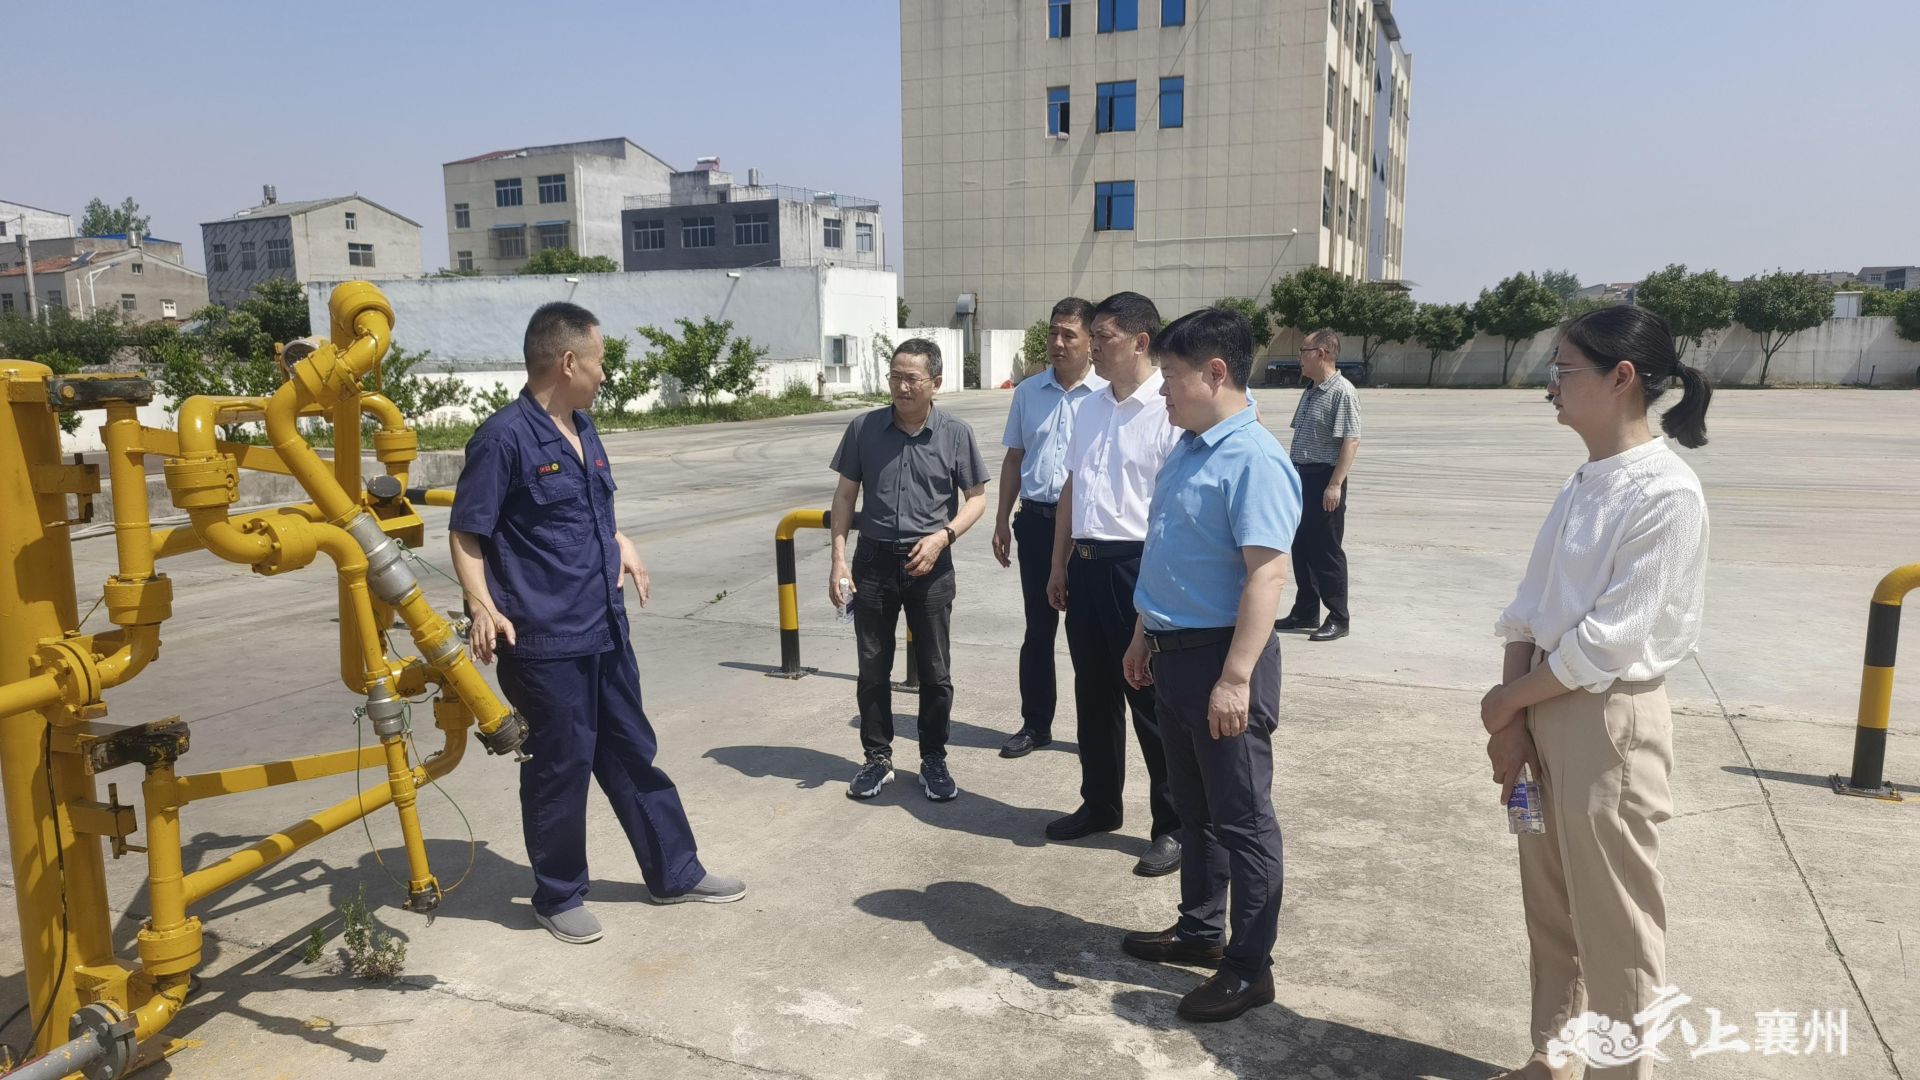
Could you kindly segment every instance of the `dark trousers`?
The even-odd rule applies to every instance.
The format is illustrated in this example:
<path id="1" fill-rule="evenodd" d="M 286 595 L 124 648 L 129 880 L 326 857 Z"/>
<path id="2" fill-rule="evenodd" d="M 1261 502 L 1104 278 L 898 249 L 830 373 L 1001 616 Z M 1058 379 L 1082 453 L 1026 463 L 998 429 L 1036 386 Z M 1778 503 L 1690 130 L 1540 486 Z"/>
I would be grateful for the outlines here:
<path id="1" fill-rule="evenodd" d="M 1025 632 L 1019 656 L 1019 682 L 1021 701 L 1022 727 L 1037 737 L 1051 737 L 1057 699 L 1055 649 L 1060 617 L 1048 600 L 1046 589 L 1050 575 L 1055 519 L 1030 509 L 1024 503 L 1012 522 L 1024 606 Z"/>
<path id="2" fill-rule="evenodd" d="M 1324 603 L 1331 618 L 1343 623 L 1349 621 L 1347 560 L 1342 546 L 1350 480 L 1344 483 L 1340 508 L 1330 513 L 1323 509 L 1323 498 L 1332 476 L 1333 465 L 1295 465 L 1302 482 L 1303 509 L 1291 553 L 1292 567 L 1297 587 L 1296 598 L 1291 615 L 1301 621 L 1318 621 L 1320 606 Z"/>
<path id="3" fill-rule="evenodd" d="M 507 699 L 528 722 L 527 761 L 521 765 L 520 790 L 525 842 L 535 878 L 533 910 L 547 917 L 580 905 L 589 887 L 586 847 L 586 818 L 589 777 L 597 780 L 626 834 L 648 888 L 658 896 L 680 895 L 698 884 L 707 873 L 698 859 L 692 830 L 673 782 L 653 764 L 658 742 L 643 709 L 637 666 L 623 613 L 615 619 L 615 648 L 596 655 L 548 659 L 525 658 L 502 652 L 498 678 Z"/>
<path id="4" fill-rule="evenodd" d="M 1141 561 L 1138 554 L 1122 558 L 1081 558 L 1077 552 L 1068 565 L 1067 639 L 1073 663 L 1082 802 L 1089 811 L 1105 820 L 1120 821 L 1124 818 L 1122 797 L 1127 765 L 1127 713 L 1131 705 L 1134 732 L 1149 771 L 1150 836 L 1157 837 L 1178 831 L 1181 823 L 1168 788 L 1166 757 L 1152 689 L 1134 690 L 1124 679 L 1123 662 L 1136 619 L 1133 596 Z"/>
<path id="5" fill-rule="evenodd" d="M 1240 736 L 1214 740 L 1208 721 L 1209 696 L 1223 669 L 1230 642 L 1154 654 L 1152 669 L 1172 796 L 1184 824 L 1179 931 L 1183 937 L 1213 945 L 1225 940 L 1223 967 L 1252 982 L 1270 968 L 1283 892 L 1282 839 L 1272 805 L 1272 735 L 1276 725 L 1281 683 L 1281 660 L 1277 641 L 1270 640 L 1256 663 L 1250 682 L 1248 728 Z"/>
<path id="6" fill-rule="evenodd" d="M 949 669 L 949 633 L 956 578 L 950 551 L 943 551 L 932 570 L 917 578 L 906 573 L 907 556 L 863 539 L 857 543 L 852 572 L 855 589 L 855 624 L 858 652 L 857 698 L 861 721 L 861 741 L 866 755 L 890 755 L 894 734 L 891 681 L 898 619 L 903 610 L 916 654 L 920 684 L 918 722 L 921 758 L 945 758 L 953 693 Z"/>

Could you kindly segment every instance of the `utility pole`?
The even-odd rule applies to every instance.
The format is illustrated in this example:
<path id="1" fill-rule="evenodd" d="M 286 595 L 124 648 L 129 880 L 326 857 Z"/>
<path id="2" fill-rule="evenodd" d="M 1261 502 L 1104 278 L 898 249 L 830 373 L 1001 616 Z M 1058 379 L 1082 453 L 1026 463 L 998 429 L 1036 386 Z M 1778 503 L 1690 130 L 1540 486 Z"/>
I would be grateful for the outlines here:
<path id="1" fill-rule="evenodd" d="M 16 241 L 20 252 L 25 273 L 26 295 L 26 315 L 30 321 L 34 321 L 39 306 L 36 302 L 34 270 L 34 265 L 29 238 L 25 230 L 25 220 L 23 215 L 19 220 L 21 224 L 21 230 L 17 235 Z"/>

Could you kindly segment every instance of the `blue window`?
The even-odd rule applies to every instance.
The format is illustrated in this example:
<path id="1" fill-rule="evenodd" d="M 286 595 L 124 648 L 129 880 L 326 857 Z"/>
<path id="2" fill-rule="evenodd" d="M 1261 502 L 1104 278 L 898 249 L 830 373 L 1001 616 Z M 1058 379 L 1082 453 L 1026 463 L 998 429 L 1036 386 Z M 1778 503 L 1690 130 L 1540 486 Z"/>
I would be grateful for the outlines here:
<path id="1" fill-rule="evenodd" d="M 1137 30 L 1138 25 L 1138 0 L 1097 0 L 1097 32 L 1102 33 Z"/>
<path id="2" fill-rule="evenodd" d="M 1179 128 L 1184 126 L 1184 77 L 1163 77 L 1160 81 L 1160 128 Z"/>
<path id="3" fill-rule="evenodd" d="M 1068 87 L 1053 87 L 1048 89 L 1047 130 L 1049 135 L 1060 135 L 1070 132 L 1070 91 Z"/>
<path id="4" fill-rule="evenodd" d="M 1048 0 L 1048 37 L 1056 39 L 1071 37 L 1071 7 L 1070 0 Z"/>
<path id="5" fill-rule="evenodd" d="M 1095 231 L 1131 231 L 1134 227 L 1134 182 L 1130 181 L 1096 182 Z"/>
<path id="6" fill-rule="evenodd" d="M 1136 130 L 1136 83 L 1131 81 L 1096 84 L 1096 130 L 1100 132 Z"/>
<path id="7" fill-rule="evenodd" d="M 1166 27 L 1184 26 L 1186 19 L 1186 0 L 1162 0 L 1162 9 L 1161 26 Z"/>

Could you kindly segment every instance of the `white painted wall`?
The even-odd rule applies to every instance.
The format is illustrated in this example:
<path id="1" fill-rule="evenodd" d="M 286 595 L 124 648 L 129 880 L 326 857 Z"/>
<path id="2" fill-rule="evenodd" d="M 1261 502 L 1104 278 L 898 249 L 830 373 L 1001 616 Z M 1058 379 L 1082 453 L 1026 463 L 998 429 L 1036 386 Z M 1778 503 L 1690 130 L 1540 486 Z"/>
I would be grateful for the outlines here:
<path id="1" fill-rule="evenodd" d="M 910 327 L 889 329 L 886 333 L 893 344 L 897 345 L 911 338 L 924 338 L 933 342 L 941 351 L 943 391 L 963 390 L 964 352 L 964 332 L 958 328 L 944 327 Z M 881 360 L 881 374 L 883 378 L 889 356 Z"/>
<path id="2" fill-rule="evenodd" d="M 990 329 L 979 331 L 981 354 L 981 388 L 989 390 L 999 389 L 1005 382 L 1016 382 L 1020 379 L 1021 361 L 1020 355 L 1025 331 Z"/>

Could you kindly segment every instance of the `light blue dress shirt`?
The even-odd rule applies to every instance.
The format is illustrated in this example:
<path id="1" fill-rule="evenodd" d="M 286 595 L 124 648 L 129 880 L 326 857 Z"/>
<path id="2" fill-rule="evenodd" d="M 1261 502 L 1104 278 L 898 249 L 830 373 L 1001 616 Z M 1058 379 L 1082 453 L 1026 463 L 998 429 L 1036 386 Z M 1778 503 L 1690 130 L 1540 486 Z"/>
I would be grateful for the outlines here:
<path id="1" fill-rule="evenodd" d="M 1083 400 L 1108 386 L 1107 381 L 1090 372 L 1071 392 L 1062 388 L 1051 366 L 1016 385 L 1002 442 L 1007 448 L 1022 450 L 1020 497 L 1042 503 L 1057 503 L 1066 477 L 1066 457 L 1072 434 L 1074 418 Z"/>
<path id="2" fill-rule="evenodd" d="M 1263 547 L 1285 552 L 1290 548 L 1302 511 L 1302 484 L 1283 447 L 1258 420 L 1249 406 L 1199 435 L 1185 434 L 1169 455 L 1157 478 L 1134 602 L 1149 632 L 1234 627 L 1247 575 L 1242 548 Z"/>

